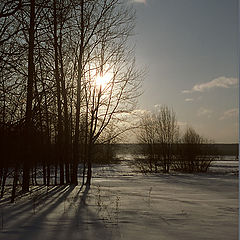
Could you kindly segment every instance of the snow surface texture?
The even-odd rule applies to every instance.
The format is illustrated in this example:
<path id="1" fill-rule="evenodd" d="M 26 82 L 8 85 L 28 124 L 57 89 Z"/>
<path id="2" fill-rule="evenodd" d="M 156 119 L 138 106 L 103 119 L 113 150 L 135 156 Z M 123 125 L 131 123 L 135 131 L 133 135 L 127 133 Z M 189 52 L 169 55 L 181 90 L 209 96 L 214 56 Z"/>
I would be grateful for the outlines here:
<path id="1" fill-rule="evenodd" d="M 238 179 L 236 175 L 228 172 L 220 174 L 213 172 L 206 174 L 167 174 L 145 175 L 138 173 L 125 160 L 121 163 L 108 166 L 94 166 L 93 183 L 90 189 L 67 186 L 60 186 L 50 187 L 36 186 L 32 189 L 31 193 L 16 199 L 16 203 L 10 204 L 8 198 L 0 201 L 0 240 L 6 240 L 82 240 L 108 240 L 120 239 L 129 240 L 156 240 L 237 240 L 238 236 Z"/>

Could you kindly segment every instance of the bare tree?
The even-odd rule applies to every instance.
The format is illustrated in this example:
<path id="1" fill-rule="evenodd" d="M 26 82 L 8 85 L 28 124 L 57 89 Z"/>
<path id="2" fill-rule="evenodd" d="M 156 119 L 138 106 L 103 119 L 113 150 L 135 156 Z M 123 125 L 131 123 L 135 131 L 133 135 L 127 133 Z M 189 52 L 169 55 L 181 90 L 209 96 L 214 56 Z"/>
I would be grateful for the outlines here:
<path id="1" fill-rule="evenodd" d="M 35 0 L 31 0 L 30 3 L 30 16 L 29 29 L 28 33 L 29 35 L 28 56 L 28 70 L 27 87 L 27 91 L 26 112 L 25 118 L 26 132 L 26 140 L 27 156 L 25 162 L 24 160 L 23 173 L 23 183 L 22 187 L 23 191 L 29 191 L 29 174 L 30 168 L 29 163 L 31 160 L 30 152 L 31 146 L 32 126 L 32 111 L 33 95 L 34 73 L 35 69 L 34 64 L 34 43 L 35 21 Z"/>
<path id="2" fill-rule="evenodd" d="M 22 6 L 22 0 L 15 1 L 13 0 L 11 1 L 4 1 L 1 3 L 0 18 L 8 17 L 14 15 Z"/>
<path id="3" fill-rule="evenodd" d="M 147 144 L 147 154 L 150 171 L 154 171 L 157 172 L 160 166 L 164 172 L 168 173 L 173 162 L 175 158 L 175 149 L 174 145 L 178 142 L 179 136 L 179 129 L 174 111 L 170 109 L 166 106 L 162 106 L 159 111 L 154 114 L 148 114 L 144 116 L 141 121 L 141 125 L 140 132 L 138 137 L 141 143 Z"/>
<path id="4" fill-rule="evenodd" d="M 65 0 L 43 0 L 3 1 L 0 16 L 1 20 L 0 29 L 1 38 L 0 51 L 1 65 L 0 100 L 1 132 L 10 136 L 11 131 L 17 135 L 15 149 L 18 143 L 24 142 L 16 155 L 11 163 L 7 162 L 7 153 L 0 165 L 0 173 L 1 185 L 6 181 L 8 169 L 15 169 L 12 196 L 14 202 L 18 180 L 23 177 L 22 191 L 29 191 L 30 177 L 32 175 L 32 184 L 36 183 L 37 167 L 41 166 L 44 184 L 49 185 L 50 181 L 51 168 L 55 168 L 55 184 L 57 184 L 57 174 L 60 165 L 60 184 L 64 184 L 64 174 L 67 183 L 77 184 L 78 163 L 83 162 L 85 167 L 83 178 L 87 166 L 87 184 L 90 185 L 92 173 L 92 155 L 95 143 L 104 142 L 109 143 L 127 129 L 124 123 L 127 117 L 126 113 L 130 113 L 134 108 L 139 91 L 142 73 L 136 69 L 134 57 L 134 48 L 129 47 L 129 37 L 133 34 L 134 22 L 134 12 L 124 0 L 83 0 L 79 1 Z M 7 141 L 9 145 L 14 137 L 9 137 Z M 4 138 L 0 137 L 3 143 Z"/>
<path id="5" fill-rule="evenodd" d="M 174 165 L 174 168 L 177 170 L 187 172 L 206 172 L 209 168 L 212 162 L 216 156 L 212 156 L 212 152 L 218 152 L 212 148 L 211 142 L 208 139 L 201 136 L 191 127 L 187 127 L 181 139 L 181 144 L 178 145 L 178 156 Z"/>
<path id="6" fill-rule="evenodd" d="M 22 0 L 14 1 L 16 0 L 9 1 L 3 0 L 2 2 L 1 0 L 0 11 L 0 46 L 5 42 L 6 42 L 19 32 L 20 28 L 20 24 L 15 22 L 14 15 L 15 13 L 21 9 L 23 5 Z"/>
<path id="7" fill-rule="evenodd" d="M 162 106 L 156 116 L 156 123 L 157 141 L 160 146 L 161 158 L 161 162 L 163 169 L 164 172 L 168 173 L 173 162 L 175 156 L 174 151 L 174 144 L 178 143 L 179 135 L 179 128 L 177 124 L 176 116 L 173 110 L 172 110 L 166 106 Z"/>
<path id="8" fill-rule="evenodd" d="M 141 118 L 140 122 L 140 126 L 139 130 L 138 137 L 139 142 L 145 144 L 147 148 L 143 147 L 145 158 L 146 156 L 147 160 L 145 163 L 151 172 L 153 171 L 155 165 L 155 170 L 157 170 L 158 155 L 155 152 L 155 146 L 157 142 L 155 127 L 156 129 L 156 122 L 152 114 L 150 113 L 145 113 Z M 141 167 L 143 171 L 144 169 L 144 164 L 140 164 L 142 163 L 140 161 L 139 163 Z"/>
<path id="9" fill-rule="evenodd" d="M 79 39 L 77 43 L 76 71 L 77 69 L 76 86 L 76 107 L 74 139 L 73 166 L 73 171 L 75 178 L 71 180 L 75 183 L 76 177 L 76 164 L 79 160 L 80 140 L 85 135 L 85 141 L 87 146 L 87 157 L 88 171 L 87 184 L 90 184 L 92 167 L 91 160 L 91 156 L 92 148 L 96 141 L 111 121 L 118 118 L 126 112 L 129 112 L 130 108 L 138 95 L 139 83 L 137 79 L 141 76 L 135 69 L 134 60 L 131 50 L 127 47 L 127 42 L 132 32 L 134 25 L 134 13 L 123 1 L 109 0 L 103 0 L 101 1 L 81 1 L 80 4 L 76 9 L 76 13 L 80 13 L 76 18 L 76 25 L 79 29 L 80 42 Z M 80 132 L 80 126 L 81 116 L 84 116 L 86 129 L 85 133 Z M 106 80 L 102 80 L 107 84 L 100 84 L 97 80 L 101 78 Z"/>

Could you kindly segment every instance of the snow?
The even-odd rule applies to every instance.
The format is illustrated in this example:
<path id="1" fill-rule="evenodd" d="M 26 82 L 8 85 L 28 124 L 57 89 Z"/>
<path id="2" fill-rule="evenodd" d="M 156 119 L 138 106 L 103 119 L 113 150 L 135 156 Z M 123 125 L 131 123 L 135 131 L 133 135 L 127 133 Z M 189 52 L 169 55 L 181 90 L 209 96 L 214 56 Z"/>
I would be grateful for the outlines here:
<path id="1" fill-rule="evenodd" d="M 121 164 L 114 164 L 107 166 L 96 165 L 94 168 L 92 185 L 90 189 L 68 186 L 61 186 L 49 187 L 37 186 L 33 187 L 31 193 L 17 198 L 15 204 L 10 204 L 7 198 L 0 201 L 0 240 L 6 240 L 33 240 L 71 240 L 80 239 L 89 240 L 100 239 L 153 240 L 216 240 L 234 240 L 238 238 L 238 178 L 235 174 L 238 162 L 232 164 L 228 161 L 218 161 L 208 174 L 181 174 L 177 173 L 167 174 L 141 175 L 133 166 L 129 165 L 129 161 L 122 161 Z M 222 167 L 218 168 L 220 166 L 232 166 L 231 170 L 222 171 Z"/>

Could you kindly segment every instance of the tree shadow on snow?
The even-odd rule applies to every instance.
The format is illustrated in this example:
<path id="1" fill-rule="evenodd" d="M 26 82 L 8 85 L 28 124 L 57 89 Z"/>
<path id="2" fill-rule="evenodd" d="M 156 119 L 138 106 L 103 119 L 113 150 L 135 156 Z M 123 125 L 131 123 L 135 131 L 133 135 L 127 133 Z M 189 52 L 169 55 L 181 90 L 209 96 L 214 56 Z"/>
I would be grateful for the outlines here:
<path id="1" fill-rule="evenodd" d="M 67 196 L 74 190 L 74 186 L 58 186 L 47 192 L 43 192 L 32 196 L 23 203 L 16 206 L 12 206 L 6 214 L 8 214 L 4 220 L 4 229 L 0 232 L 8 235 L 8 234 L 13 235 L 11 234 L 17 235 L 17 239 L 25 239 L 23 240 L 32 239 L 36 239 L 38 235 L 41 231 L 45 221 L 51 213 L 53 213 L 59 206 L 63 201 L 63 199 Z"/>
<path id="2" fill-rule="evenodd" d="M 16 202 L 18 204 L 6 207 L 4 219 L 4 227 L 0 232 L 0 238 L 3 237 L 9 239 L 33 240 L 42 239 L 46 240 L 49 239 L 66 239 L 70 240 L 77 239 L 111 239 L 112 235 L 112 229 L 106 227 L 106 225 L 98 215 L 96 208 L 96 204 L 94 205 L 94 196 L 87 185 L 83 191 L 83 186 L 79 187 L 71 186 L 56 186 L 47 191 L 35 191 L 35 193 L 26 197 L 25 201 Z M 88 198 L 91 200 L 89 204 Z"/>
<path id="3" fill-rule="evenodd" d="M 108 230 L 103 222 L 99 217 L 97 213 L 94 208 L 93 204 L 88 204 L 88 198 L 95 198 L 90 192 L 90 187 L 88 186 L 85 187 L 84 191 L 81 191 L 83 187 L 82 185 L 76 194 L 76 195 L 72 197 L 65 211 L 62 215 L 58 220 L 59 225 L 65 223 L 64 227 L 60 228 L 56 231 L 52 232 L 52 236 L 48 239 L 66 239 L 70 240 L 81 239 L 87 240 L 88 239 L 112 239 L 112 233 L 109 228 Z M 65 215 L 69 215 L 68 219 Z M 89 200 L 92 201 L 93 199 Z"/>

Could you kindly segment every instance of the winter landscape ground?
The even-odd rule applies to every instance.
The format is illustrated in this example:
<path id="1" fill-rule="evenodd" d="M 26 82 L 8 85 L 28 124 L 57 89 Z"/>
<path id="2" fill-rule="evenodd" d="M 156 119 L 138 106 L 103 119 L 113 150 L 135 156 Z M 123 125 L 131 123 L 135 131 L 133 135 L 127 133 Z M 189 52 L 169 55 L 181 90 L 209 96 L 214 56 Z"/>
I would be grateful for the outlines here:
<path id="1" fill-rule="evenodd" d="M 0 240 L 51 240 L 55 239 L 66 240 L 124 239 L 129 240 L 139 239 L 168 240 L 234 240 L 238 239 L 238 162 L 229 160 L 216 162 L 209 173 L 203 174 L 184 174 L 176 173 L 166 174 L 144 175 L 136 171 L 129 161 L 124 160 L 119 164 L 95 166 L 92 185 L 90 189 L 67 186 L 53 186 L 48 188 L 44 186 L 34 186 L 30 193 L 17 198 L 15 204 L 10 204 L 7 195 L 0 203 Z"/>

